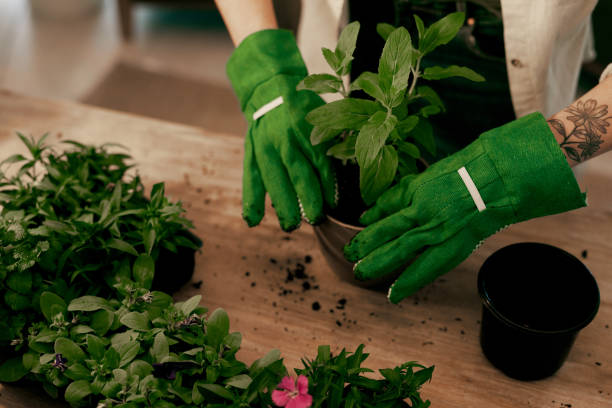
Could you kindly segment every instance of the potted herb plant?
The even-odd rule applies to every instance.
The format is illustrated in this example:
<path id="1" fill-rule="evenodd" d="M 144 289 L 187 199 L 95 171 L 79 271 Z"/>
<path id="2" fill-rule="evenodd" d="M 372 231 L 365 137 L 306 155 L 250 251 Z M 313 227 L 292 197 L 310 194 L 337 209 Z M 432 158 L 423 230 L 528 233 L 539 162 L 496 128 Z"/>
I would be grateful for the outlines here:
<path id="1" fill-rule="evenodd" d="M 445 110 L 443 102 L 430 86 L 418 84 L 420 78 L 430 81 L 459 76 L 474 81 L 484 81 L 483 77 L 469 68 L 454 65 L 446 67 L 434 66 L 421 70 L 421 60 L 440 45 L 446 44 L 454 38 L 464 23 L 465 13 L 458 12 L 447 15 L 427 28 L 418 16 L 414 16 L 418 34 L 418 41 L 413 42 L 407 28 L 397 28 L 385 23 L 378 24 L 377 31 L 385 41 L 377 72 L 364 72 L 346 87 L 360 26 L 357 21 L 347 25 L 342 32 L 335 50 L 323 48 L 323 55 L 335 74 L 310 74 L 298 85 L 298 89 L 307 89 L 321 94 L 334 93 L 341 95 L 341 99 L 328 103 L 309 112 L 305 119 L 313 125 L 311 140 L 312 145 L 325 144 L 329 145 L 327 153 L 334 159 L 338 186 L 338 207 L 328 212 L 327 221 L 314 229 L 326 258 L 334 270 L 343 278 L 365 286 L 379 285 L 380 281 L 359 282 L 353 278 L 352 269 L 353 265 L 344 258 L 343 247 L 362 227 L 359 223 L 359 217 L 385 191 L 402 177 L 423 171 L 428 166 L 422 156 L 436 157 L 436 143 L 429 117 Z M 364 91 L 366 98 L 354 97 L 354 91 Z M 391 273 L 384 281 L 396 278 Z"/>

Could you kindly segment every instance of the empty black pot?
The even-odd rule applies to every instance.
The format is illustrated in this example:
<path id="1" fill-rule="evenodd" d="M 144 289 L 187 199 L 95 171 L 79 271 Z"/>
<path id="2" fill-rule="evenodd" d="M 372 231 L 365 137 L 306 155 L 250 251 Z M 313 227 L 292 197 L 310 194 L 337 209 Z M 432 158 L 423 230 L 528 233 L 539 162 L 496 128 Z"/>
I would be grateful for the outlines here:
<path id="1" fill-rule="evenodd" d="M 519 243 L 502 248 L 489 257 L 481 267 L 478 277 L 478 287 L 483 306 L 480 341 L 484 354 L 493 365 L 510 377 L 521 380 L 538 380 L 554 374 L 563 364 L 579 331 L 590 323 L 598 312 L 600 297 L 596 281 L 584 264 L 574 256 L 556 247 L 539 243 Z"/>

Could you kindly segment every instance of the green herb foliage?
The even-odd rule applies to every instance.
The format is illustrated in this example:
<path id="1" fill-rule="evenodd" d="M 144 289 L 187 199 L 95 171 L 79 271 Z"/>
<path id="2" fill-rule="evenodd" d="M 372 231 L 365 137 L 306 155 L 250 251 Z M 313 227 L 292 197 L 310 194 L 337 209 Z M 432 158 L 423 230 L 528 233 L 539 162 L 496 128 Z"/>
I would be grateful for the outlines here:
<path id="1" fill-rule="evenodd" d="M 360 191 L 365 203 L 370 205 L 395 181 L 404 176 L 418 172 L 416 162 L 421 158 L 423 150 L 435 156 L 436 147 L 431 126 L 427 118 L 444 110 L 444 105 L 434 90 L 426 85 L 417 86 L 418 79 L 437 80 L 458 76 L 474 81 L 484 81 L 483 77 L 467 67 L 456 66 L 420 68 L 422 59 L 439 46 L 446 44 L 454 38 L 464 22 L 464 13 L 459 12 L 448 15 L 426 28 L 418 16 L 414 16 L 418 31 L 418 46 L 414 45 L 409 32 L 403 27 L 396 28 L 383 22 L 377 26 L 377 31 L 386 41 L 380 59 L 377 73 L 365 72 L 353 81 L 347 90 L 344 84 L 344 78 L 349 72 L 359 28 L 359 22 L 352 22 L 343 30 L 335 51 L 323 49 L 324 56 L 336 75 L 316 74 L 308 76 L 298 85 L 298 89 L 308 89 L 318 93 L 339 93 L 343 99 L 326 104 L 311 111 L 306 118 L 314 126 L 311 136 L 311 144 L 334 141 L 327 154 L 343 161 L 355 161 L 360 169 Z M 362 89 L 374 101 L 349 97 L 349 92 Z"/>
<path id="2" fill-rule="evenodd" d="M 104 146 L 97 148 L 73 142 L 74 150 L 58 154 L 44 144 L 44 137 L 37 141 L 20 135 L 33 157 L 12 156 L 1 164 L 20 163 L 13 175 L 0 174 L 0 249 L 0 287 L 5 302 L 0 303 L 2 347 L 0 357 L 0 382 L 36 381 L 52 398 L 62 398 L 75 407 L 173 408 L 178 407 L 272 407 L 271 393 L 288 372 L 278 350 L 273 350 L 249 365 L 235 358 L 243 340 L 240 332 L 231 332 L 228 314 L 220 308 L 210 313 L 200 305 L 201 295 L 176 303 L 169 294 L 150 289 L 155 273 L 155 259 L 161 248 L 172 251 L 181 246 L 197 247 L 195 242 L 175 238 L 173 234 L 191 225 L 182 215 L 180 204 L 171 204 L 164 195 L 163 185 L 154 185 L 150 199 L 145 199 L 139 177 L 126 180 L 126 155 L 109 153 Z M 428 407 L 430 402 L 421 400 L 419 389 L 431 376 L 433 370 L 411 362 L 392 369 L 379 370 L 383 379 L 375 380 L 363 375 L 373 371 L 361 366 L 366 357 L 362 345 L 353 353 L 342 352 L 333 357 L 328 346 L 321 346 L 315 359 L 302 359 L 304 367 L 294 371 L 308 377 L 314 407 Z M 343 53 L 338 58 L 350 61 Z"/>
<path id="3" fill-rule="evenodd" d="M 136 260 L 137 282 L 141 287 L 150 288 L 153 276 L 155 262 L 161 251 L 176 252 L 179 247 L 198 248 L 201 243 L 180 233 L 193 225 L 182 216 L 183 210 L 180 203 L 172 203 L 165 197 L 163 183 L 153 186 L 150 199 L 145 197 L 143 184 L 138 176 L 129 177 L 126 173 L 131 166 L 125 162 L 131 158 L 124 153 L 109 153 L 110 145 L 95 147 L 68 140 L 69 150 L 59 153 L 45 143 L 46 135 L 37 140 L 18 134 L 32 156 L 13 155 L 0 163 L 0 351 L 11 343 L 24 340 L 26 324 L 39 316 L 41 300 L 48 301 L 52 298 L 40 299 L 43 292 L 60 293 L 67 304 L 76 297 L 86 293 L 104 297 L 109 292 L 105 280 L 122 272 L 124 268 Z"/>
<path id="4" fill-rule="evenodd" d="M 330 408 L 350 407 L 379 408 L 398 408 L 402 407 L 423 408 L 429 407 L 430 402 L 421 400 L 419 391 L 421 386 L 431 379 L 434 367 L 425 367 L 414 362 L 408 362 L 393 369 L 384 369 L 378 370 L 383 379 L 376 380 L 362 375 L 374 371 L 361 365 L 369 355 L 363 352 L 365 345 L 360 345 L 353 354 L 344 349 L 337 355 L 332 355 L 329 346 L 319 346 L 317 357 L 313 359 L 302 359 L 304 368 L 295 370 L 297 374 L 305 375 L 309 380 L 310 392 L 313 397 L 313 408 L 325 407 Z"/>

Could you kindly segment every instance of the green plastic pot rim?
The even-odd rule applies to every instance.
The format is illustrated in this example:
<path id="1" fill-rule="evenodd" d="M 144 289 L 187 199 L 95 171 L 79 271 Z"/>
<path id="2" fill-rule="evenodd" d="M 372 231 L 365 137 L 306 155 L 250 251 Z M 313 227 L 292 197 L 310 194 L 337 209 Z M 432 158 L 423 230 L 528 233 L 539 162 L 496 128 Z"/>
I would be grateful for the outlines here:
<path id="1" fill-rule="evenodd" d="M 516 245 L 534 244 L 549 247 L 561 252 L 565 255 L 574 259 L 584 266 L 584 268 L 591 278 L 597 290 L 597 301 L 592 313 L 580 323 L 565 329 L 559 330 L 540 330 L 526 327 L 511 320 L 496 309 L 484 286 L 484 277 L 483 268 L 481 267 L 478 274 L 478 291 L 483 306 L 499 321 L 514 329 L 533 335 L 548 336 L 562 335 L 567 334 L 576 333 L 592 322 L 598 312 L 601 300 L 598 286 L 594 277 L 588 268 L 577 258 L 573 255 L 562 249 L 551 245 L 533 242 L 522 242 L 506 246 L 496 251 L 485 260 L 484 266 L 487 260 L 501 250 L 508 247 Z"/>

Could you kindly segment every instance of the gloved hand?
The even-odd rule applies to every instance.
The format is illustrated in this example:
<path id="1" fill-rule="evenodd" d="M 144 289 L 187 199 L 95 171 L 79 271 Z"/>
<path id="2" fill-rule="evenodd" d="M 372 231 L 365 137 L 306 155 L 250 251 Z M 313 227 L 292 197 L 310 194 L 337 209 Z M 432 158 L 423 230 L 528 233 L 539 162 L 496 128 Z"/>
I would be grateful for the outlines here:
<path id="1" fill-rule="evenodd" d="M 269 193 L 282 229 L 288 232 L 298 227 L 302 217 L 309 223 L 317 223 L 323 219 L 323 198 L 331 206 L 335 206 L 335 176 L 329 159 L 326 155 L 327 145 L 312 146 L 309 139 L 312 127 L 304 118 L 308 112 L 324 103 L 314 92 L 306 90 L 296 91 L 296 86 L 308 73 L 292 34 L 283 30 L 264 30 L 252 34 L 241 42 L 228 61 L 227 73 L 237 95 L 249 125 L 245 141 L 243 180 L 243 217 L 250 227 L 259 224 L 264 214 L 265 192 Z"/>
<path id="2" fill-rule="evenodd" d="M 434 164 L 420 175 L 404 177 L 401 182 L 383 194 L 372 208 L 362 215 L 360 221 L 368 226 L 345 247 L 345 257 L 353 262 L 360 260 L 354 269 L 357 279 L 370 279 L 392 272 L 414 260 L 389 289 L 388 299 L 395 304 L 456 266 L 473 252 L 484 239 L 511 224 L 537 217 L 568 211 L 586 205 L 585 199 L 562 152 L 542 115 L 534 113 L 487 132 L 464 149 Z"/>

